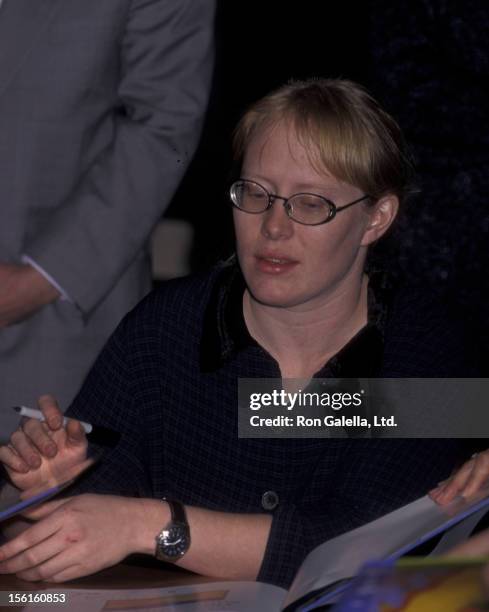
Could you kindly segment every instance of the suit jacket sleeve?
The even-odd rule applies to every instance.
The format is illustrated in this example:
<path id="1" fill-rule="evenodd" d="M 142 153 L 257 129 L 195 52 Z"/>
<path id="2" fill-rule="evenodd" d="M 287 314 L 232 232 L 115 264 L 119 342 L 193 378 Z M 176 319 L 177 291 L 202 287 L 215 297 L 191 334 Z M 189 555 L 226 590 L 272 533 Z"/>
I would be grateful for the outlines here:
<path id="1" fill-rule="evenodd" d="M 43 231 L 25 246 L 25 252 L 53 277 L 84 313 L 89 313 L 104 298 L 134 259 L 177 188 L 197 144 L 208 94 L 212 65 L 214 0 L 132 0 L 120 51 L 120 75 L 118 98 L 114 103 L 115 130 L 111 145 L 99 156 L 80 180 L 63 207 L 54 213 Z"/>

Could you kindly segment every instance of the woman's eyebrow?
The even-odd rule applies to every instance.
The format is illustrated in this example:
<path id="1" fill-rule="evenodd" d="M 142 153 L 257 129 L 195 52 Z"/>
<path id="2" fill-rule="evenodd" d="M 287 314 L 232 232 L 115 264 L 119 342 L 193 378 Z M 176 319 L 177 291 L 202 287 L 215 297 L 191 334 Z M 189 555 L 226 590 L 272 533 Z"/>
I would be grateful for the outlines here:
<path id="1" fill-rule="evenodd" d="M 332 195 L 338 195 L 340 190 L 336 186 L 328 185 L 324 185 L 326 184 L 321 185 L 313 183 L 305 183 L 303 184 L 299 184 L 296 186 L 298 190 L 312 193 L 316 192 L 320 193 L 325 192 Z"/>
<path id="2" fill-rule="evenodd" d="M 326 193 L 330 197 L 337 197 L 340 193 L 340 189 L 337 185 L 332 185 L 313 183 L 296 183 L 290 191 L 290 195 L 298 193 L 316 193 L 319 195 Z M 261 174 L 252 172 L 242 172 L 242 177 L 259 183 L 263 183 L 263 187 L 268 185 L 275 186 L 275 181 Z"/>

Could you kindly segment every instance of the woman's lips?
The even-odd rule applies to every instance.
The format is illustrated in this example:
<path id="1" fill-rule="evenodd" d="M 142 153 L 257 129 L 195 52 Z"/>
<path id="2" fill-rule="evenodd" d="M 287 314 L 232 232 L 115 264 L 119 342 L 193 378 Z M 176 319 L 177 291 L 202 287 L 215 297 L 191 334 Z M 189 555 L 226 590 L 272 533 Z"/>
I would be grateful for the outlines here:
<path id="1" fill-rule="evenodd" d="M 269 274 L 280 274 L 288 272 L 294 268 L 299 262 L 283 256 L 277 255 L 260 255 L 255 256 L 257 267 L 261 272 Z"/>

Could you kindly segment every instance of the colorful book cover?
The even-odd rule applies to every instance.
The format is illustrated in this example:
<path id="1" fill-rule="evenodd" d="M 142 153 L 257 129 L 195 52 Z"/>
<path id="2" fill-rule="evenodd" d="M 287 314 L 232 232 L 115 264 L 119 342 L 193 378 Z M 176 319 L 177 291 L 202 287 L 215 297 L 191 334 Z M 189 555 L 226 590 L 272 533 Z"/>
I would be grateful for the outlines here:
<path id="1" fill-rule="evenodd" d="M 408 557 L 395 562 L 377 562 L 368 564 L 353 581 L 340 600 L 333 608 L 334 612 L 474 612 L 489 611 L 489 585 L 485 585 L 482 577 L 483 567 L 489 563 L 489 559 L 478 559 L 426 558 Z"/>

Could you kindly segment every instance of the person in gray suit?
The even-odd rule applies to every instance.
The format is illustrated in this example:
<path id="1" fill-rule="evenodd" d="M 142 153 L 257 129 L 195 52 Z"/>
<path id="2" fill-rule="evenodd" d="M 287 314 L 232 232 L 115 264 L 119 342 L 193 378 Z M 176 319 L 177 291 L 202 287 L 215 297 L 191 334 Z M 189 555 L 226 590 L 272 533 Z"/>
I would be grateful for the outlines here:
<path id="1" fill-rule="evenodd" d="M 173 195 L 196 148 L 209 91 L 213 50 L 214 0 L 3 0 L 0 10 L 0 438 L 5 439 L 17 423 L 10 405 L 34 403 L 40 394 L 53 391 L 64 408 L 71 402 L 94 358 L 122 316 L 150 289 L 150 271 L 146 243 L 149 233 Z"/>

